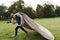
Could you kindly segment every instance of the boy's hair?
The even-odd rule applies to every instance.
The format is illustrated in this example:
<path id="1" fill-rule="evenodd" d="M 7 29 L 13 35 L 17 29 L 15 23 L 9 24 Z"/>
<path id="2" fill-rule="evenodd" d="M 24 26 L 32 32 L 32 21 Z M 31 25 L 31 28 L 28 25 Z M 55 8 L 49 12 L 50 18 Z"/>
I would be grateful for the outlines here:
<path id="1" fill-rule="evenodd" d="M 11 13 L 10 17 L 11 16 L 13 18 L 14 13 Z"/>

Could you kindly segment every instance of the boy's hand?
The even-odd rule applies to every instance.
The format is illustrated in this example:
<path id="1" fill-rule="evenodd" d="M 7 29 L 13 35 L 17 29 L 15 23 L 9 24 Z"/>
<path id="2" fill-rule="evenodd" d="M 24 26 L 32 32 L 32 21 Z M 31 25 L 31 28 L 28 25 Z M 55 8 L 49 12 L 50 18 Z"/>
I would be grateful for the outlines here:
<path id="1" fill-rule="evenodd" d="M 16 22 L 13 22 L 13 24 L 16 24 Z"/>

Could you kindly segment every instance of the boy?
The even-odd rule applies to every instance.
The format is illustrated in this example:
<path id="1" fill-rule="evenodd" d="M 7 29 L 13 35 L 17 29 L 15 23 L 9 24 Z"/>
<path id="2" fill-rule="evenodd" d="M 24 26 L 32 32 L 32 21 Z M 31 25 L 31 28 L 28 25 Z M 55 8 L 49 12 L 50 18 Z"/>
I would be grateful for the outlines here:
<path id="1" fill-rule="evenodd" d="M 20 12 L 13 14 L 12 12 L 11 14 L 12 20 L 10 21 L 14 24 L 15 24 L 14 19 L 16 19 L 17 24 L 18 24 L 16 28 L 15 29 L 15 33 L 14 38 L 16 38 L 18 29 L 20 28 L 22 30 L 27 34 L 25 35 L 28 35 L 27 31 L 24 29 L 22 25 L 23 25 L 23 19 L 21 14 L 18 13 Z"/>

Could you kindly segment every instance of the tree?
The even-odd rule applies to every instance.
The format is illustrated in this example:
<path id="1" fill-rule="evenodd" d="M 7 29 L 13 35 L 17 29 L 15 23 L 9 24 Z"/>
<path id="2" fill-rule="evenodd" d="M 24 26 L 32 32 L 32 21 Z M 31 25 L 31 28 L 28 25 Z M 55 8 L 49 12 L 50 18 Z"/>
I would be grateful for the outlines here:
<path id="1" fill-rule="evenodd" d="M 16 11 L 19 12 L 23 12 L 24 6 L 24 1 L 20 0 L 16 2 Z"/>
<path id="2" fill-rule="evenodd" d="M 19 0 L 13 4 L 8 8 L 8 12 L 10 13 L 15 12 L 22 12 L 23 11 L 24 1 L 20 0 Z"/>
<path id="3" fill-rule="evenodd" d="M 55 13 L 55 10 L 54 5 L 50 4 L 46 4 L 45 3 L 44 8 L 45 17 L 54 17 L 55 15 L 54 11 Z"/>
<path id="4" fill-rule="evenodd" d="M 56 16 L 60 16 L 60 6 L 56 6 L 56 11 L 55 9 Z"/>
<path id="5" fill-rule="evenodd" d="M 18 1 L 11 5 L 8 9 L 8 13 L 10 16 L 10 12 L 11 13 L 15 12 L 13 13 L 20 12 L 24 12 L 25 13 L 32 18 L 35 18 L 36 17 L 35 12 L 32 8 L 33 7 L 24 7 L 24 1 L 20 0 L 18 0 Z"/>
<path id="6" fill-rule="evenodd" d="M 6 13 L 5 13 L 7 9 L 7 7 L 3 5 L 0 5 L 0 20 L 5 18 Z"/>
<path id="7" fill-rule="evenodd" d="M 38 19 L 39 18 L 44 17 L 43 8 L 42 6 L 38 4 L 36 10 Z"/>
<path id="8" fill-rule="evenodd" d="M 30 18 L 36 18 L 36 14 L 34 10 L 33 11 L 32 7 L 25 7 L 23 12 L 27 14 Z"/>

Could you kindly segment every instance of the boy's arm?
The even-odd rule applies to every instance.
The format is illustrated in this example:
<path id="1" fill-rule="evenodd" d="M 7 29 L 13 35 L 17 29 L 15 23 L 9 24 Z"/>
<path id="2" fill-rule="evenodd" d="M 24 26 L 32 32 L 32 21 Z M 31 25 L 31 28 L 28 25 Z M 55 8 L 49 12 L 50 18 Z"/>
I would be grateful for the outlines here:
<path id="1" fill-rule="evenodd" d="M 13 24 L 15 24 L 14 19 L 13 17 L 11 20 L 12 25 Z"/>
<path id="2" fill-rule="evenodd" d="M 18 13 L 14 14 L 18 16 L 21 18 L 21 25 L 25 24 L 24 23 L 22 15 L 21 15 Z"/>

